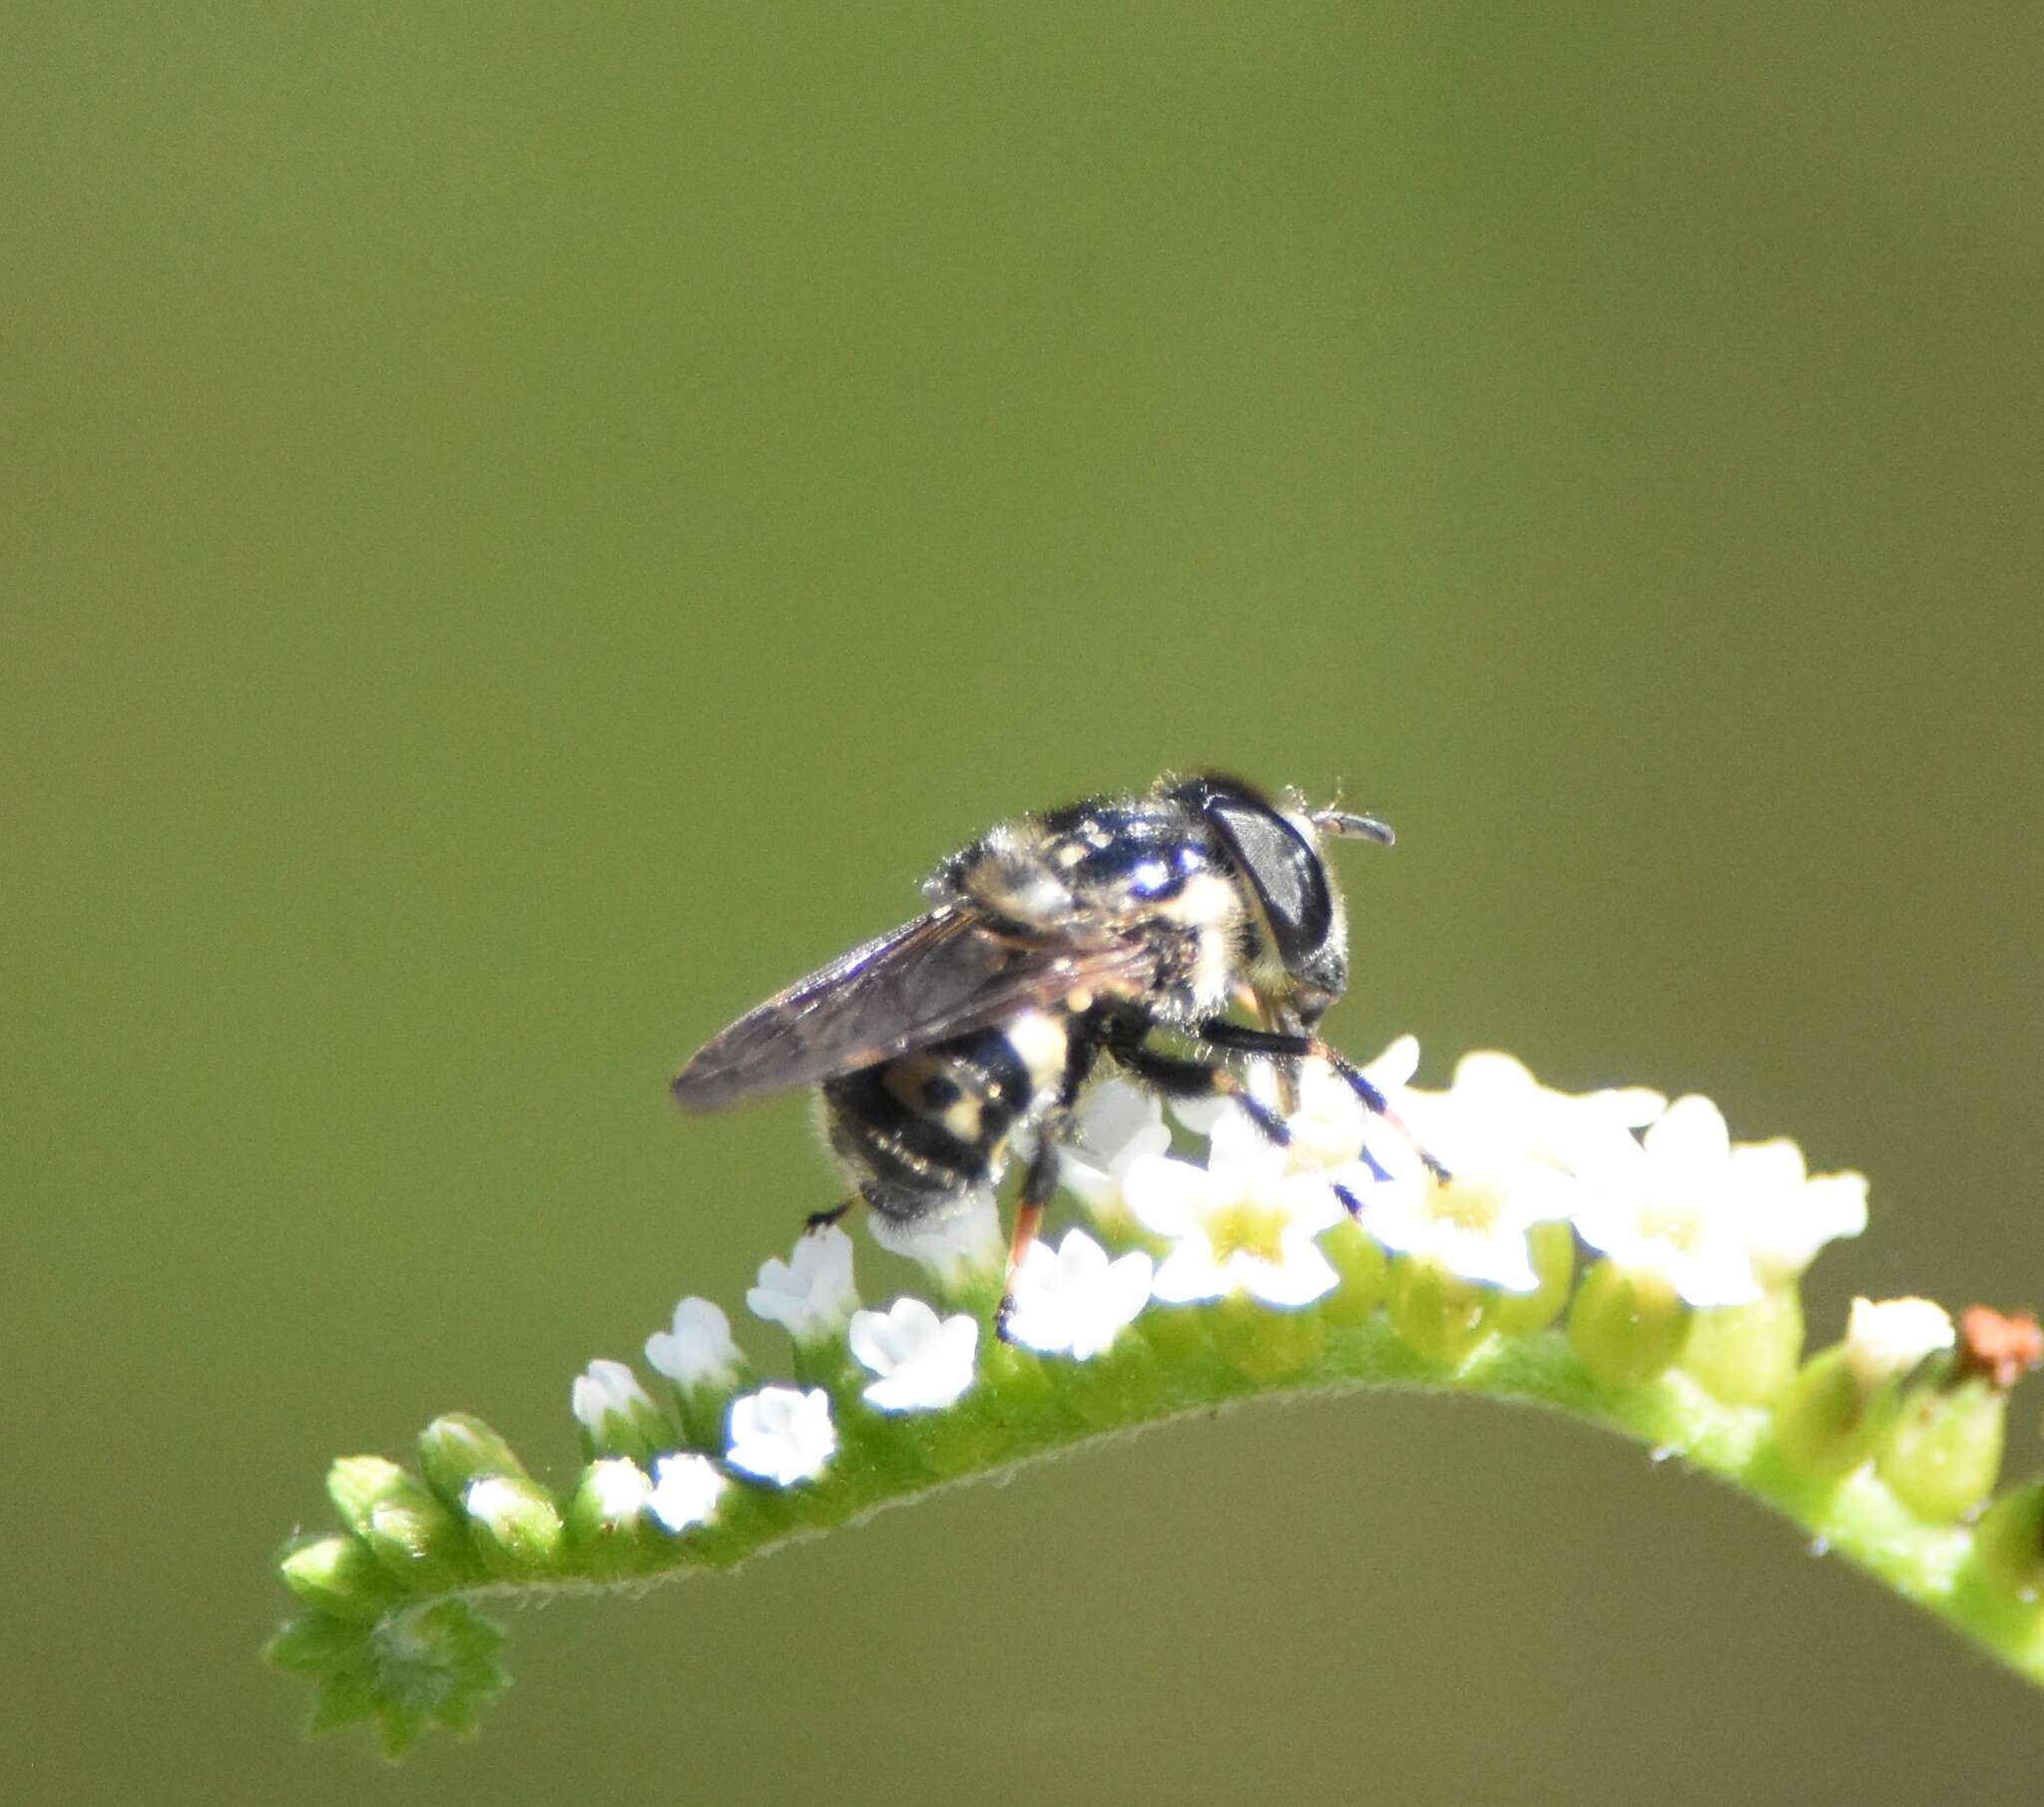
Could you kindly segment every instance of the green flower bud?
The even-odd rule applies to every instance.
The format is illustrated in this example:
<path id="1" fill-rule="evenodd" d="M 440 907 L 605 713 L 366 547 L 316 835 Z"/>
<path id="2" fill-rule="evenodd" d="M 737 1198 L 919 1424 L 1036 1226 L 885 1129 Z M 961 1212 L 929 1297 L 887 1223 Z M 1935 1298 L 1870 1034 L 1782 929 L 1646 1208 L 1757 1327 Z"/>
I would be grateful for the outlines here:
<path id="1" fill-rule="evenodd" d="M 1260 1381 L 1275 1380 L 1307 1366 L 1317 1357 L 1324 1343 L 1324 1322 L 1314 1309 L 1274 1310 L 1247 1294 L 1233 1294 L 1211 1306 L 1215 1349 L 1238 1371 Z"/>
<path id="2" fill-rule="evenodd" d="M 1842 1477 L 1869 1459 L 1901 1415 L 1909 1388 L 1954 1340 L 1949 1316 L 1928 1300 L 1906 1298 L 1875 1303 L 1862 1298 L 1853 1301 L 1846 1339 L 1809 1359 L 1776 1408 L 1775 1438 L 1788 1461 L 1818 1477 Z"/>
<path id="3" fill-rule="evenodd" d="M 1325 1321 L 1339 1325 L 1365 1322 L 1388 1292 L 1388 1262 L 1381 1246 L 1350 1217 L 1346 1217 L 1321 1238 L 1321 1249 L 1340 1276 L 1340 1284 L 1318 1302 Z"/>
<path id="4" fill-rule="evenodd" d="M 2044 1476 L 2028 1481 L 1994 1503 L 1980 1519 L 1974 1531 L 1975 1562 L 2027 1601 L 2034 1601 L 2044 1590 Z"/>
<path id="5" fill-rule="evenodd" d="M 1957 1521 L 1969 1513 L 1990 1496 L 2001 1468 L 2005 1425 L 2005 1395 L 1977 1376 L 1949 1390 L 1926 1390 L 1908 1403 L 1875 1456 L 1876 1472 L 1913 1515 L 1929 1522 Z"/>
<path id="6" fill-rule="evenodd" d="M 327 1614 L 362 1623 L 372 1622 L 403 1594 L 395 1578 L 363 1544 L 353 1537 L 336 1535 L 305 1541 L 288 1550 L 278 1564 L 282 1579 L 298 1597 Z"/>
<path id="7" fill-rule="evenodd" d="M 1505 1335 L 1528 1335 L 1545 1328 L 1558 1318 L 1568 1302 L 1574 1276 L 1575 1236 L 1569 1221 L 1559 1219 L 1534 1222 L 1526 1231 L 1529 1258 L 1540 1285 L 1530 1293 L 1499 1292 L 1490 1319 L 1494 1328 Z"/>
<path id="8" fill-rule="evenodd" d="M 1566 1334 L 1579 1357 L 1599 1380 L 1613 1386 L 1642 1385 L 1663 1373 L 1681 1357 L 1694 1316 L 1670 1284 L 1658 1276 L 1624 1270 L 1605 1258 L 1591 1268 L 1577 1294 L 1569 1316 Z"/>
<path id="9" fill-rule="evenodd" d="M 1496 1291 L 1459 1278 L 1429 1259 L 1401 1256 L 1390 1263 L 1389 1317 L 1393 1328 L 1403 1341 L 1424 1357 L 1447 1366 L 1459 1365 L 1491 1332 L 1491 1313 L 1500 1296 Z"/>
<path id="10" fill-rule="evenodd" d="M 1793 1380 L 1801 1354 L 1804 1330 L 1800 1299 L 1792 1280 L 1753 1303 L 1704 1310 L 1695 1317 L 1679 1365 L 1721 1403 L 1738 1406 L 1766 1405 L 1780 1397 Z"/>
<path id="11" fill-rule="evenodd" d="M 330 1499 L 348 1528 L 360 1535 L 374 1507 L 386 1500 L 404 1498 L 408 1488 L 416 1487 L 398 1464 L 381 1457 L 361 1456 L 336 1460 L 328 1469 L 326 1487 Z"/>
<path id="12" fill-rule="evenodd" d="M 337 1460 L 328 1473 L 328 1492 L 337 1510 L 362 1542 L 412 1591 L 430 1591 L 458 1583 L 474 1575 L 467 1542 L 457 1519 L 426 1488 L 395 1464 L 376 1456 Z"/>
<path id="13" fill-rule="evenodd" d="M 418 1446 L 423 1473 L 429 1486 L 451 1509 L 462 1510 L 470 1483 L 483 1476 L 527 1477 L 527 1471 L 505 1440 L 482 1420 L 471 1415 L 458 1413 L 435 1418 L 420 1435 Z"/>
<path id="14" fill-rule="evenodd" d="M 569 1500 L 564 1523 L 564 1547 L 576 1563 L 599 1573 L 617 1573 L 631 1570 L 657 1550 L 658 1542 L 647 1513 L 653 1485 L 647 1473 L 632 1461 L 614 1458 L 596 1460 L 585 1467 Z"/>
<path id="15" fill-rule="evenodd" d="M 484 1474 L 471 1481 L 464 1497 L 463 1507 L 474 1543 L 487 1569 L 494 1575 L 510 1578 L 528 1574 L 550 1565 L 558 1551 L 564 1531 L 563 1518 L 550 1492 L 524 1475 Z"/>
<path id="16" fill-rule="evenodd" d="M 1840 1345 L 1819 1352 L 1806 1363 L 1775 1409 L 1775 1438 L 1778 1446 L 1792 1465 L 1817 1476 L 1838 1477 L 1864 1463 L 1897 1413 L 1899 1402 L 1893 1389 L 1865 1390 Z"/>
<path id="17" fill-rule="evenodd" d="M 1160 1361 L 1168 1365 L 1189 1364 L 1197 1360 L 1210 1343 L 1206 1314 L 1193 1306 L 1178 1304 L 1153 1305 L 1135 1319 L 1132 1329 Z M 1025 1350 L 1012 1352 L 1028 1359 L 1030 1373 L 1041 1373 L 1041 1364 L 1031 1352 Z M 1008 1350 L 1008 1345 L 997 1345 L 1000 1350 Z"/>

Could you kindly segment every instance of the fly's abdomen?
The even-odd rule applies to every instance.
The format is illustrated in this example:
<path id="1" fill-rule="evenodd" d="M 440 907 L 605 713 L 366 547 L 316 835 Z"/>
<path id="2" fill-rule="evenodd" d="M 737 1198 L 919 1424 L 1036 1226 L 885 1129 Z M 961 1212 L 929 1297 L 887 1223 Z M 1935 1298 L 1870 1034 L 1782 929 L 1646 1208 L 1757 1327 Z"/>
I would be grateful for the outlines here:
<path id="1" fill-rule="evenodd" d="M 822 1089 L 827 1139 L 870 1206 L 891 1218 L 911 1221 L 983 1185 L 996 1184 L 1006 1166 L 1012 1131 L 1035 1121 L 1056 1097 L 1063 1082 L 1071 1042 L 1064 1013 L 1040 1010 L 1023 1013 L 1001 1027 L 977 1031 L 826 1082 Z"/>

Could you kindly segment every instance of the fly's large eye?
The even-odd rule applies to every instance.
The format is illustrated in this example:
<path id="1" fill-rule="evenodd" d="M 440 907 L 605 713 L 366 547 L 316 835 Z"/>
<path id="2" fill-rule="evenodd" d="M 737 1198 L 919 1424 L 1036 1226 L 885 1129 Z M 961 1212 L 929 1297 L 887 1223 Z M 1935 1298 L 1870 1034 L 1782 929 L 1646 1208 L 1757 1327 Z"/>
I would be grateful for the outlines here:
<path id="1" fill-rule="evenodd" d="M 1279 957 L 1295 976 L 1326 951 L 1333 928 L 1334 908 L 1321 858 L 1304 836 L 1253 787 L 1237 779 L 1211 773 L 1177 786 L 1171 797 L 1200 811 L 1214 827 L 1258 896 Z"/>
<path id="2" fill-rule="evenodd" d="M 1217 798 L 1209 806 L 1209 816 L 1225 836 L 1262 900 L 1280 956 L 1289 968 L 1318 950 L 1325 941 L 1331 927 L 1332 907 L 1321 862 L 1317 854 L 1288 822 L 1272 811 Z"/>
<path id="3" fill-rule="evenodd" d="M 1332 928 L 1333 908 L 1322 863 L 1315 850 L 1286 819 L 1248 786 L 1234 780 L 1209 776 L 1179 787 L 1174 796 L 1200 810 L 1216 828 L 1259 897 L 1280 958 L 1293 971 L 1324 948 Z"/>

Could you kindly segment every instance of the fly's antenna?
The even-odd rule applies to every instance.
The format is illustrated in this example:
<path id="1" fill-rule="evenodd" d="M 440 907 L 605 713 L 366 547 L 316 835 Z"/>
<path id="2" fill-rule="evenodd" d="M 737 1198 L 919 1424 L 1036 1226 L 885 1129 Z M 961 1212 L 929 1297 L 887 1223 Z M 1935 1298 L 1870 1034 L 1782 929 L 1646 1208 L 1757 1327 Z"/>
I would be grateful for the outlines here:
<path id="1" fill-rule="evenodd" d="M 1394 845 L 1395 834 L 1389 825 L 1374 817 L 1345 811 L 1333 806 L 1311 812 L 1310 819 L 1317 829 L 1334 837 L 1367 839 L 1383 846 Z"/>

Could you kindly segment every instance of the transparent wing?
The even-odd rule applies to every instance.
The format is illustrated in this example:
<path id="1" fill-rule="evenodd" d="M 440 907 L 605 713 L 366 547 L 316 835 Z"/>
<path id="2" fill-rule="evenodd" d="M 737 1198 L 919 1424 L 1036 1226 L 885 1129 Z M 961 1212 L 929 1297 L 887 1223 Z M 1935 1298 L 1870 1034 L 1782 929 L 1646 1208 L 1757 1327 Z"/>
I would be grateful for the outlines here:
<path id="1" fill-rule="evenodd" d="M 744 1100 L 814 1083 L 995 1022 L 1028 1005 L 1054 1003 L 1086 989 L 1141 995 L 1154 971 L 1155 953 L 1142 939 L 1104 931 L 1097 941 L 1022 939 L 999 933 L 967 911 L 947 905 L 854 949 L 754 1009 L 696 1053 L 673 1082 L 675 1101 L 691 1112 L 717 1111 Z"/>

